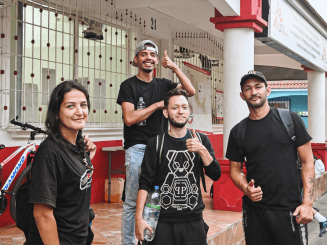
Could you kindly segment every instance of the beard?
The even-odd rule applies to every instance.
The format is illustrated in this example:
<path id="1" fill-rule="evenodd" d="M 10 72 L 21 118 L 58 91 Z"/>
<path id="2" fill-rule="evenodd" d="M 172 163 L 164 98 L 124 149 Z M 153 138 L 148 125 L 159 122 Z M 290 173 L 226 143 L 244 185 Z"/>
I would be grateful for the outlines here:
<path id="1" fill-rule="evenodd" d="M 150 73 L 154 70 L 155 66 L 154 62 L 150 62 L 153 64 L 153 68 L 146 68 L 140 67 L 140 70 L 141 68 L 144 72 L 149 73 Z M 145 61 L 144 63 L 146 63 Z"/>
<path id="2" fill-rule="evenodd" d="M 265 103 L 267 99 L 266 95 L 265 97 L 255 96 L 251 96 L 250 99 L 246 100 L 247 105 L 252 108 L 258 108 L 262 107 Z M 258 104 L 250 102 L 252 101 L 250 100 L 254 97 L 258 97 L 262 99 L 261 100 Z"/>
<path id="3" fill-rule="evenodd" d="M 177 128 L 183 128 L 186 124 L 188 120 L 188 118 L 185 119 L 185 122 L 178 122 L 173 119 L 168 115 L 168 120 L 171 125 Z"/>
<path id="4" fill-rule="evenodd" d="M 142 69 L 143 71 L 147 73 L 150 73 L 154 70 L 152 69 Z"/>

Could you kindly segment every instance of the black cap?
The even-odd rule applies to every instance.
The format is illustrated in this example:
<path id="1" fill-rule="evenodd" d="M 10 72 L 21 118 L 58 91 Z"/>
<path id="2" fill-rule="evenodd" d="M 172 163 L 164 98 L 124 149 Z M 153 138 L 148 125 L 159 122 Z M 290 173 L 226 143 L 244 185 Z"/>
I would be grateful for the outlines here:
<path id="1" fill-rule="evenodd" d="M 247 80 L 247 79 L 252 78 L 254 77 L 259 79 L 263 82 L 264 82 L 266 86 L 268 86 L 267 83 L 265 76 L 260 72 L 252 70 L 251 70 L 241 78 L 240 87 L 241 85 L 241 91 L 244 84 Z"/>

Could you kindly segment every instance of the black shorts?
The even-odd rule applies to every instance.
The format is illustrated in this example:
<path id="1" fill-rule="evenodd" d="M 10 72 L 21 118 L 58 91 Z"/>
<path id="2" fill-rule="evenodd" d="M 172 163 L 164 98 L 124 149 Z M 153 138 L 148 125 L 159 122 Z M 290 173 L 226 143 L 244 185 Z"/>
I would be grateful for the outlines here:
<path id="1" fill-rule="evenodd" d="M 246 245 L 308 245 L 308 238 L 307 225 L 298 224 L 294 216 L 292 211 L 282 211 L 262 209 L 248 205 L 243 202 L 243 226 L 245 235 Z"/>
<path id="2" fill-rule="evenodd" d="M 156 230 L 155 236 L 152 242 L 147 243 L 150 245 L 207 245 L 207 232 L 209 227 L 205 223 L 203 219 L 198 221 L 178 223 L 168 223 L 159 221 Z"/>

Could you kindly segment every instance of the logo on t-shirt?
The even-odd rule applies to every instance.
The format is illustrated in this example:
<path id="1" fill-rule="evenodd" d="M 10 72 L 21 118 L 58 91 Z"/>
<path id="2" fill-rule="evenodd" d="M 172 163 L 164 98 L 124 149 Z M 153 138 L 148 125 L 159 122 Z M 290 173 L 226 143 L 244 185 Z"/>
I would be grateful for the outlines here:
<path id="1" fill-rule="evenodd" d="M 166 157 L 169 161 L 168 168 L 169 166 L 170 171 L 167 175 L 164 183 L 161 188 L 161 204 L 162 208 L 167 209 L 170 207 L 177 209 L 179 211 L 190 208 L 192 211 L 197 204 L 198 200 L 198 191 L 197 182 L 194 175 L 193 170 L 194 165 L 193 161 L 195 156 L 195 154 L 187 150 L 183 151 L 179 151 L 169 150 Z"/>
<path id="2" fill-rule="evenodd" d="M 80 189 L 83 190 L 90 187 L 91 185 L 92 180 L 93 170 L 89 169 L 88 168 L 82 176 L 81 175 L 80 184 Z"/>

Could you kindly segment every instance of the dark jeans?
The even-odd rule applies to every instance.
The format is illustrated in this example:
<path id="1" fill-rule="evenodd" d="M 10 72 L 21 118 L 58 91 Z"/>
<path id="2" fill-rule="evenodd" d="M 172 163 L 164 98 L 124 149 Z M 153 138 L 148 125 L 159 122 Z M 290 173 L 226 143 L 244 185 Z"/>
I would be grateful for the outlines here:
<path id="1" fill-rule="evenodd" d="M 263 209 L 251 206 L 243 202 L 243 226 L 247 245 L 308 245 L 308 238 L 307 225 L 297 224 L 295 217 L 292 215 L 293 211 L 282 211 Z"/>
<path id="2" fill-rule="evenodd" d="M 207 245 L 207 232 L 209 227 L 205 223 L 203 219 L 201 220 L 192 222 L 174 223 L 167 223 L 159 221 L 157 227 L 155 235 L 153 241 L 148 243 L 150 245 Z"/>

